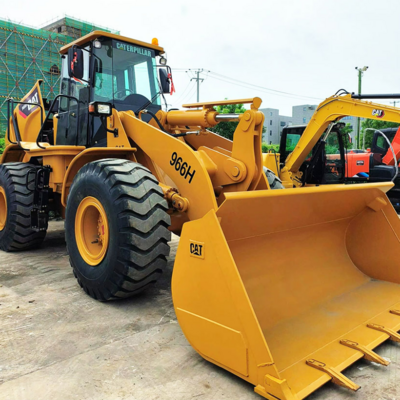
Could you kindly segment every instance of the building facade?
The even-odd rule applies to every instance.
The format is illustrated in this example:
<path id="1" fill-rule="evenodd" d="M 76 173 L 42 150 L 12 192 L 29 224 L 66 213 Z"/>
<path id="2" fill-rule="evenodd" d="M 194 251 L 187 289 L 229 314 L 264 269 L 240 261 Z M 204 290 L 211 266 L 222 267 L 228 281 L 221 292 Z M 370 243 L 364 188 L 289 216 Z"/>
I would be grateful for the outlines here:
<path id="1" fill-rule="evenodd" d="M 293 125 L 297 125 L 308 124 L 317 107 L 317 105 L 312 105 L 306 104 L 308 105 L 302 105 L 294 106 L 292 107 Z"/>
<path id="2" fill-rule="evenodd" d="M 0 20 L 0 137 L 4 137 L 7 124 L 7 99 L 11 97 L 19 102 L 40 78 L 43 82 L 41 86 L 42 96 L 50 100 L 54 98 L 59 92 L 61 61 L 59 53 L 59 49 L 66 44 L 97 29 L 112 32 L 117 32 L 68 17 L 64 17 L 40 29 L 34 28 L 5 20 Z"/>
<path id="3" fill-rule="evenodd" d="M 287 125 L 292 125 L 292 117 L 280 115 L 278 109 L 269 108 L 268 108 L 258 110 L 264 113 L 265 118 L 264 123 L 265 131 L 263 134 L 263 142 L 269 144 L 278 144 L 280 141 L 280 136 L 282 132 L 283 127 Z"/>

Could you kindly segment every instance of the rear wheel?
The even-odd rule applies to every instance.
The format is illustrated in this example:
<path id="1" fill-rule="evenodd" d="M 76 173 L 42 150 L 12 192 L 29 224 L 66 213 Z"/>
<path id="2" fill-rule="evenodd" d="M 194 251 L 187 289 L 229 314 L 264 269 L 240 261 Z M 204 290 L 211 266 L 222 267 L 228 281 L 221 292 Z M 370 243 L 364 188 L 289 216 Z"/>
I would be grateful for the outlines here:
<path id="1" fill-rule="evenodd" d="M 0 249 L 4 251 L 14 251 L 25 250 L 37 247 L 41 244 L 45 237 L 46 231 L 37 232 L 31 229 L 31 223 L 30 214 L 33 204 L 33 198 L 34 194 L 33 187 L 35 176 L 34 174 L 29 174 L 29 180 L 26 186 L 28 171 L 35 167 L 33 165 L 25 163 L 6 163 L 0 165 Z"/>
<path id="2" fill-rule="evenodd" d="M 166 265 L 169 252 L 168 242 L 172 236 L 168 229 L 171 217 L 167 214 L 168 206 L 156 179 L 149 171 L 141 165 L 127 160 L 115 159 L 108 159 L 88 163 L 79 171 L 74 180 L 68 197 L 65 223 L 66 239 L 71 266 L 80 285 L 91 297 L 102 301 L 128 297 L 142 291 L 158 279 Z"/>

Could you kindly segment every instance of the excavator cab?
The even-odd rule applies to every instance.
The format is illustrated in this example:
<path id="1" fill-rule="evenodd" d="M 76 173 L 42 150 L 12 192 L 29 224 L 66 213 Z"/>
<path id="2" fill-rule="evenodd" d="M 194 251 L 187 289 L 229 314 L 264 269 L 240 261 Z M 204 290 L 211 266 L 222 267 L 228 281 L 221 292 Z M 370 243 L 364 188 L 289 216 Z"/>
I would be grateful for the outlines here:
<path id="1" fill-rule="evenodd" d="M 393 157 L 388 140 L 392 143 L 399 128 L 388 128 L 374 133 L 371 152 L 354 153 L 345 149 L 345 139 L 346 133 L 341 132 L 345 124 L 336 122 L 329 127 L 321 137 L 301 166 L 302 178 L 303 185 L 314 184 L 354 183 L 377 182 L 386 182 L 394 180 L 396 176 L 396 169 L 393 165 Z M 281 168 L 289 154 L 293 151 L 308 125 L 300 125 L 298 126 L 288 126 L 283 129 L 280 142 Z M 361 169 L 366 173 L 360 173 Z M 380 133 L 381 131 L 387 139 Z"/>
<path id="2" fill-rule="evenodd" d="M 342 132 L 344 123 L 336 123 L 330 125 L 318 141 L 301 166 L 302 178 L 303 185 L 312 184 L 333 184 L 344 183 L 346 179 L 345 174 L 346 167 L 344 137 L 345 133 Z M 294 149 L 298 143 L 307 125 L 299 125 L 297 126 L 286 126 L 282 132 L 279 151 L 281 159 L 281 166 L 282 168 L 287 157 Z"/>

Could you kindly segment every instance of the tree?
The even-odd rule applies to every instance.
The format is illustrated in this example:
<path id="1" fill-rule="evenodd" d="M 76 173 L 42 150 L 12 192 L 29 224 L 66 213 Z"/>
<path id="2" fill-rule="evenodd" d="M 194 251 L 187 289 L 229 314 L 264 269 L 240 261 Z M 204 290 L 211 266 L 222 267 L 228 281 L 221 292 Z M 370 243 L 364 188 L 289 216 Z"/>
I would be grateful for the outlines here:
<path id="1" fill-rule="evenodd" d="M 1 120 L 0 123 L 0 138 L 4 138 L 5 136 L 5 135 L 7 128 L 7 120 Z"/>
<path id="2" fill-rule="evenodd" d="M 372 146 L 372 141 L 374 133 L 374 132 L 375 131 L 371 130 L 366 131 L 367 128 L 377 129 L 381 130 L 386 128 L 390 128 L 397 127 L 400 125 L 397 123 L 387 121 L 375 120 L 371 119 L 367 119 L 362 122 L 361 126 L 361 130 L 360 143 L 364 142 L 363 141 L 364 133 L 365 135 L 365 148 L 368 148 Z"/>
<path id="3" fill-rule="evenodd" d="M 220 122 L 214 127 L 209 130 L 218 134 L 230 140 L 233 140 L 233 135 L 236 128 L 238 124 L 238 121 L 228 121 L 224 122 Z M 242 114 L 247 110 L 243 106 L 243 104 L 227 104 L 229 105 L 217 106 L 213 108 L 221 114 L 233 114 L 231 113 Z M 265 128 L 263 125 L 263 133 L 265 132 Z"/>
<path id="4" fill-rule="evenodd" d="M 4 151 L 5 147 L 5 140 L 4 138 L 0 138 L 0 153 L 1 155 Z"/>
<path id="5" fill-rule="evenodd" d="M 352 127 L 351 127 L 350 123 L 347 123 L 343 129 L 341 131 L 345 148 L 348 149 L 352 149 L 353 145 L 350 141 L 349 136 L 352 131 Z"/>

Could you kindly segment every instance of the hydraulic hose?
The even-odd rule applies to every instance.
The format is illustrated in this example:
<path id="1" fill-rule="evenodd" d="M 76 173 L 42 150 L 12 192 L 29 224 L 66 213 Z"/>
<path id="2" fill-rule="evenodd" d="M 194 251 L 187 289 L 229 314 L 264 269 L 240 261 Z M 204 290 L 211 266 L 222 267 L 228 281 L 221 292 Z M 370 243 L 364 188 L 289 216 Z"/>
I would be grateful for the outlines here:
<path id="1" fill-rule="evenodd" d="M 161 123 L 157 117 L 153 112 L 146 109 L 141 112 L 151 115 L 153 117 L 160 129 L 161 130 L 166 133 L 167 133 Z"/>

